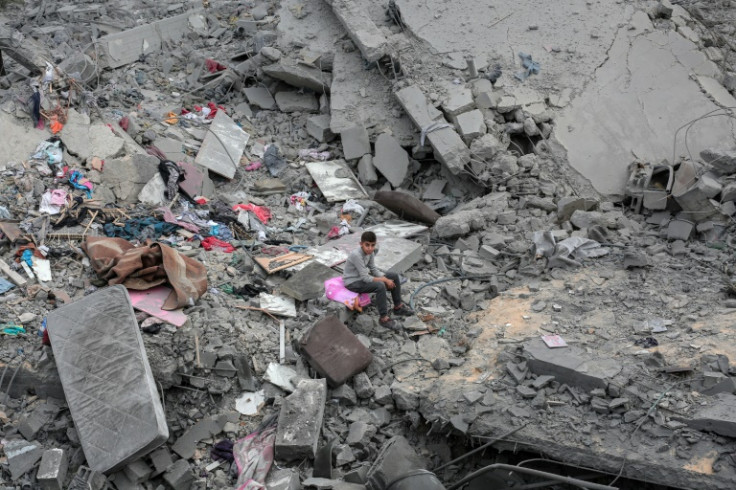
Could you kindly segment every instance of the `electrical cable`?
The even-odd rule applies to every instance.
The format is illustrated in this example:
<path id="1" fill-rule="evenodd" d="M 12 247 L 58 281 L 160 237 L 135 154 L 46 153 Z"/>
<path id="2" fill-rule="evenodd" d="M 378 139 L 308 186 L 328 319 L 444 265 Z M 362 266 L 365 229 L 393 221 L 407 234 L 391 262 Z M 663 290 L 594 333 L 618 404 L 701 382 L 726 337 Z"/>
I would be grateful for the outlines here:
<path id="1" fill-rule="evenodd" d="M 505 464 L 496 463 L 484 467 L 469 474 L 453 485 L 447 488 L 447 490 L 455 490 L 459 488 L 485 473 L 489 471 L 498 470 L 507 470 L 511 472 L 516 472 L 549 479 L 583 488 L 594 490 L 617 490 L 617 487 L 589 482 L 575 478 L 558 475 L 528 468 Z"/>
<path id="2" fill-rule="evenodd" d="M 499 441 L 504 439 L 520 430 L 529 425 L 529 421 L 521 426 L 510 431 L 496 438 L 492 439 L 486 443 L 440 466 L 434 469 L 435 472 L 440 470 L 450 465 L 458 462 L 472 455 L 484 450 Z"/>

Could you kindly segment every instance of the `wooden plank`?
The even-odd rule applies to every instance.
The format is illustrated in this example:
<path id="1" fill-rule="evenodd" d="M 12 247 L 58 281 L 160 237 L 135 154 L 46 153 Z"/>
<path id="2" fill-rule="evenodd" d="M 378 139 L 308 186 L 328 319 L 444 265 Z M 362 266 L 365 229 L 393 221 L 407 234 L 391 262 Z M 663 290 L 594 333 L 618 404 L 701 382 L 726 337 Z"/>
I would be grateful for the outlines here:
<path id="1" fill-rule="evenodd" d="M 296 252 L 292 252 L 290 253 L 275 257 L 255 257 L 254 259 L 267 273 L 271 274 L 288 268 L 311 259 L 311 255 L 304 254 Z"/>
<path id="2" fill-rule="evenodd" d="M 27 284 L 27 280 L 23 277 L 11 269 L 8 264 L 1 260 L 0 261 L 0 269 L 16 286 L 21 287 L 25 287 Z"/>

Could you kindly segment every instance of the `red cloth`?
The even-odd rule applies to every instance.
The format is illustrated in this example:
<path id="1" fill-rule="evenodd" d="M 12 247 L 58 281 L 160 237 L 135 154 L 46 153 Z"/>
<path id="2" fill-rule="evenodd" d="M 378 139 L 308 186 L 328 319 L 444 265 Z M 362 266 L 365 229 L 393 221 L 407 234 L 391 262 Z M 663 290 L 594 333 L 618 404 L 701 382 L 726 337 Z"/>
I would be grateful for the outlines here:
<path id="1" fill-rule="evenodd" d="M 214 73 L 228 69 L 227 68 L 227 67 L 212 59 L 207 59 L 206 58 L 205 63 L 207 69 L 210 73 Z"/>
<path id="2" fill-rule="evenodd" d="M 128 132 L 129 124 L 129 119 L 126 115 L 125 117 L 121 118 L 119 122 L 119 126 L 125 131 Z"/>
<path id="3" fill-rule="evenodd" d="M 232 245 L 228 243 L 211 236 L 203 239 L 201 243 L 204 249 L 208 251 L 215 249 L 218 249 L 215 251 L 222 251 L 226 253 L 232 253 L 235 249 Z"/>
<path id="4" fill-rule="evenodd" d="M 259 206 L 252 204 L 239 204 L 235 205 L 231 208 L 235 211 L 241 210 L 248 211 L 254 213 L 259 220 L 264 224 L 268 222 L 271 217 L 271 213 L 269 209 L 265 207 Z"/>

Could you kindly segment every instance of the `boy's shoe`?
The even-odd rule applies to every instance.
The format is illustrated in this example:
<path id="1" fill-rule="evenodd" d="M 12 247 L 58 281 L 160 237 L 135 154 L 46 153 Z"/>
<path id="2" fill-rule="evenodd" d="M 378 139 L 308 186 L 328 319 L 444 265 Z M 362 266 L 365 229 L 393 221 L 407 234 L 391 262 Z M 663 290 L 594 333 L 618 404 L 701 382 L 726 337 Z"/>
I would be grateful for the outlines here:
<path id="1" fill-rule="evenodd" d="M 402 303 L 398 308 L 394 308 L 393 310 L 394 314 L 402 316 L 410 316 L 414 314 L 414 310 L 404 303 Z"/>
<path id="2" fill-rule="evenodd" d="M 389 318 L 385 319 L 379 319 L 379 324 L 382 326 L 391 330 L 398 330 L 398 327 L 393 319 Z"/>

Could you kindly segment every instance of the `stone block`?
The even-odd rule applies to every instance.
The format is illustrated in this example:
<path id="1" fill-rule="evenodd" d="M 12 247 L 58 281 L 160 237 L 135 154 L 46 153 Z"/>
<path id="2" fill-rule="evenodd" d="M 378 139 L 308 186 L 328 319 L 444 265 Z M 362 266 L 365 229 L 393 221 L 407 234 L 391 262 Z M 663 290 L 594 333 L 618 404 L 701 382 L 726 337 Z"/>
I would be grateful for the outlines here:
<path id="1" fill-rule="evenodd" d="M 138 325 L 126 288 L 120 284 L 93 293 L 75 302 L 48 313 L 48 331 L 67 402 L 89 466 L 99 472 L 114 471 L 150 452 L 168 439 L 168 429 L 158 390 L 150 368 Z"/>
<path id="2" fill-rule="evenodd" d="M 249 87 L 244 89 L 245 96 L 250 104 L 264 110 L 272 110 L 276 109 L 276 101 L 269 91 L 265 87 L 255 86 L 253 87 Z"/>
<path id="3" fill-rule="evenodd" d="M 306 380 L 300 380 L 295 391 L 283 400 L 278 421 L 275 445 L 275 457 L 282 460 L 292 460 L 306 458 L 314 459 L 316 452 L 323 420 L 327 391 L 326 379 Z"/>
<path id="4" fill-rule="evenodd" d="M 127 465 L 123 470 L 128 479 L 135 484 L 139 484 L 145 482 L 151 477 L 153 470 L 144 460 L 137 460 Z"/>
<path id="5" fill-rule="evenodd" d="M 293 86 L 300 88 L 307 88 L 319 93 L 325 92 L 329 93 L 332 82 L 332 76 L 330 73 L 321 71 L 320 69 L 300 64 L 290 65 L 282 62 L 269 65 L 262 68 L 263 72 L 274 79 L 281 80 Z"/>
<path id="6" fill-rule="evenodd" d="M 11 480 L 14 481 L 18 479 L 34 467 L 43 454 L 43 448 L 38 444 L 19 439 L 7 441 L 4 445 L 3 450 L 6 458 Z"/>
<path id="7" fill-rule="evenodd" d="M 407 411 L 416 410 L 419 406 L 419 396 L 409 385 L 394 380 L 390 387 L 393 399 L 395 404 L 398 409 Z"/>
<path id="8" fill-rule="evenodd" d="M 307 119 L 306 126 L 307 133 L 321 143 L 328 142 L 335 138 L 335 136 L 330 129 L 331 117 L 329 114 L 319 114 L 321 115 L 312 116 Z"/>
<path id="9" fill-rule="evenodd" d="M 330 267 L 315 261 L 311 261 L 303 268 L 295 273 L 284 283 L 280 287 L 282 293 L 286 294 L 300 301 L 305 301 L 318 298 L 324 295 L 325 291 L 324 282 L 331 278 L 336 277 L 340 274 Z"/>
<path id="10" fill-rule="evenodd" d="M 409 165 L 409 160 L 407 152 L 401 147 L 394 137 L 386 133 L 382 133 L 377 139 L 375 143 L 375 155 L 373 159 L 373 165 L 389 182 L 395 188 L 400 186 L 406 177 Z"/>
<path id="11" fill-rule="evenodd" d="M 309 363 L 320 375 L 324 376 L 331 387 L 336 387 L 341 385 L 352 376 L 364 370 L 371 363 L 373 358 L 371 353 L 349 329 L 335 316 L 329 316 L 318 321 L 303 334 L 299 342 L 299 350 Z"/>
<path id="12" fill-rule="evenodd" d="M 340 21 L 347 31 L 350 37 L 358 48 L 367 62 L 371 63 L 377 61 L 382 58 L 387 54 L 388 46 L 387 40 L 379 28 L 376 26 L 364 5 L 360 0 L 328 0 L 327 3 L 330 4 L 335 15 Z"/>
<path id="13" fill-rule="evenodd" d="M 475 107 L 471 89 L 465 87 L 461 85 L 456 85 L 451 83 L 445 85 L 447 92 L 446 97 L 442 105 L 443 110 L 450 116 L 456 116 L 464 112 L 471 110 Z"/>
<path id="14" fill-rule="evenodd" d="M 681 240 L 685 241 L 689 240 L 693 232 L 694 224 L 689 221 L 681 219 L 673 219 L 669 221 L 667 229 L 667 240 Z"/>
<path id="15" fill-rule="evenodd" d="M 278 107 L 281 112 L 288 113 L 301 112 L 314 113 L 319 111 L 319 103 L 317 97 L 311 93 L 301 93 L 289 91 L 284 91 L 276 93 L 275 98 Z"/>
<path id="16" fill-rule="evenodd" d="M 476 109 L 471 111 L 460 114 L 455 117 L 456 125 L 456 129 L 467 145 L 469 144 L 475 139 L 485 134 L 487 129 L 484 121 L 484 117 L 481 111 Z"/>
<path id="17" fill-rule="evenodd" d="M 485 225 L 485 218 L 482 212 L 477 209 L 471 209 L 457 212 L 449 215 L 443 216 L 435 222 L 434 229 L 440 238 L 447 238 L 467 235 L 472 231 L 481 230 Z"/>
<path id="18" fill-rule="evenodd" d="M 371 148 L 368 133 L 365 127 L 361 126 L 355 126 L 344 131 L 340 135 L 345 160 L 351 160 L 361 158 L 362 156 L 371 152 Z"/>
<path id="19" fill-rule="evenodd" d="M 174 464 L 173 457 L 168 447 L 162 447 L 148 455 L 154 467 L 151 477 L 155 477 L 161 475 Z"/>
<path id="20" fill-rule="evenodd" d="M 187 460 L 183 459 L 179 459 L 164 473 L 163 480 L 174 490 L 189 490 L 194 480 L 194 475 Z"/>
<path id="21" fill-rule="evenodd" d="M 369 186 L 374 184 L 378 181 L 378 177 L 375 166 L 373 164 L 373 158 L 371 154 L 366 154 L 360 159 L 357 167 L 358 173 L 358 178 L 361 183 Z"/>
<path id="22" fill-rule="evenodd" d="M 524 344 L 524 351 L 529 367 L 533 373 L 540 375 L 547 375 L 554 376 L 557 381 L 589 391 L 598 388 L 605 389 L 611 379 L 621 372 L 623 366 L 614 359 L 590 355 L 583 350 L 573 346 L 562 348 L 550 348 L 540 339 L 535 339 Z"/>
<path id="23" fill-rule="evenodd" d="M 36 478 L 40 486 L 43 490 L 62 490 L 68 469 L 68 458 L 66 452 L 62 449 L 56 448 L 44 451 L 39 468 L 37 473 Z"/>

